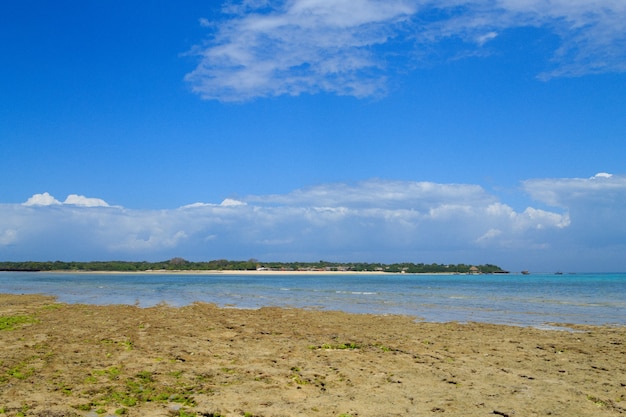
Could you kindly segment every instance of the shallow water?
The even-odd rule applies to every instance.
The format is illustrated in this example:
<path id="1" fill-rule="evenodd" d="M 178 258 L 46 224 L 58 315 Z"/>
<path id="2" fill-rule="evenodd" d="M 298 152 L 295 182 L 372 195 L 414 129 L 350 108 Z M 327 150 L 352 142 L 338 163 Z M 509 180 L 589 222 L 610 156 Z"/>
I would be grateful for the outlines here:
<path id="1" fill-rule="evenodd" d="M 60 302 L 98 304 L 137 304 L 145 308 L 163 302 L 175 306 L 182 306 L 198 301 L 236 308 L 259 308 L 265 306 L 295 307 L 328 310 L 340 310 L 353 313 L 402 314 L 414 316 L 421 320 L 436 322 L 458 321 L 463 322 L 472 321 L 525 326 L 549 327 L 554 323 L 626 325 L 626 274 L 587 274 L 565 275 L 542 274 L 522 275 L 422 275 L 402 274 L 368 275 L 293 275 L 280 273 L 276 275 L 164 274 L 75 274 L 32 272 L 0 272 L 0 293 L 39 293 L 57 296 Z"/>

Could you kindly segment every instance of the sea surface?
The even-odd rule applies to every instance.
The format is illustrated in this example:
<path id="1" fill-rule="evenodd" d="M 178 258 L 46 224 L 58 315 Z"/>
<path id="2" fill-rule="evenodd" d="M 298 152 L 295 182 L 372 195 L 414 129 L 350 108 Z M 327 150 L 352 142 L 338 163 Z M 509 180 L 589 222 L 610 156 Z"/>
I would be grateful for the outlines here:
<path id="1" fill-rule="evenodd" d="M 39 293 L 57 296 L 60 302 L 95 304 L 128 304 L 147 307 L 162 303 L 177 306 L 187 305 L 197 301 L 215 304 L 222 307 L 254 309 L 266 306 L 293 307 L 326 310 L 339 310 L 352 313 L 397 314 L 414 316 L 418 321 L 441 322 L 481 322 L 558 329 L 561 324 L 626 325 L 626 274 L 434 275 L 395 274 L 349 275 L 301 275 L 282 273 L 274 275 L 186 274 L 75 274 L 36 272 L 0 272 L 0 293 Z"/>

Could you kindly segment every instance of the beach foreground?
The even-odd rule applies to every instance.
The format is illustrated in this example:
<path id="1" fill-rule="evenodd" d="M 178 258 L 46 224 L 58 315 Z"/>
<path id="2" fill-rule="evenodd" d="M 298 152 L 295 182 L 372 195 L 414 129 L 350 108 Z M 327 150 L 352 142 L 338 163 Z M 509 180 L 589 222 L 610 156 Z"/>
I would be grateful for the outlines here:
<path id="1" fill-rule="evenodd" d="M 258 310 L 225 309 L 204 303 L 178 308 L 161 305 L 149 308 L 123 305 L 101 306 L 57 303 L 53 297 L 26 295 L 0 295 L 0 411 L 9 416 L 104 416 L 113 415 L 144 416 L 438 416 L 617 416 L 626 414 L 626 327 L 572 326 L 573 332 L 485 324 L 417 323 L 411 317 L 362 315 L 293 309 L 265 308 Z"/>

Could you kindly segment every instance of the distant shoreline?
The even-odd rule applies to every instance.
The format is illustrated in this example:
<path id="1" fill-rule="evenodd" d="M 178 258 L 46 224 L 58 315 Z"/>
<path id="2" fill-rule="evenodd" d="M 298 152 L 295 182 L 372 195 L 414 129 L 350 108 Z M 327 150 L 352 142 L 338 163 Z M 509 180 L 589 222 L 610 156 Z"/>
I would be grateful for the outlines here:
<path id="1" fill-rule="evenodd" d="M 81 274 L 143 274 L 147 275 L 156 274 L 187 275 L 261 275 L 259 276 L 268 275 L 325 275 L 381 275 L 398 274 L 381 271 L 293 271 L 255 270 L 157 270 L 135 271 L 96 271 L 74 270 L 55 270 L 51 271 L 40 271 L 43 272 L 58 273 Z M 439 273 L 442 275 L 453 275 L 453 273 Z M 427 273 L 419 273 L 422 275 L 432 275 Z"/>
<path id="2" fill-rule="evenodd" d="M 310 271 L 298 270 L 236 270 L 147 270 L 125 271 L 87 270 L 0 270 L 0 272 L 36 272 L 62 274 L 130 274 L 161 275 L 165 274 L 176 275 L 257 275 L 261 276 L 282 275 L 301 275 L 305 276 L 310 275 L 438 275 L 442 276 L 465 275 L 518 275 L 514 273 L 474 273 L 452 272 L 399 272 L 377 271 L 332 271 L 322 270 L 318 271 L 314 270 Z"/>
<path id="3" fill-rule="evenodd" d="M 0 262 L 0 271 L 12 272 L 25 271 L 33 272 L 40 271 L 52 271 L 73 272 L 77 271 L 92 272 L 110 272 L 126 273 L 135 272 L 158 273 L 183 273 L 216 274 L 231 273 L 242 274 L 270 274 L 279 273 L 304 274 L 337 273 L 347 274 L 362 273 L 376 274 L 391 273 L 456 274 L 509 273 L 496 265 L 490 264 L 475 265 L 461 264 L 436 264 L 412 263 L 408 262 L 391 264 L 360 262 L 339 263 L 322 261 L 316 262 L 260 262 L 254 259 L 246 261 L 228 260 L 216 260 L 197 262 L 188 261 L 182 258 L 173 258 L 167 261 L 158 262 L 108 261 L 71 262 L 61 261 L 46 261 Z"/>
<path id="4" fill-rule="evenodd" d="M 0 273 L 5 272 L 14 272 L 18 273 L 27 272 L 36 272 L 62 274 L 139 274 L 152 275 L 162 274 L 179 275 L 257 275 L 261 276 L 282 275 L 300 275 L 304 276 L 311 275 L 419 275 L 434 275 L 443 276 L 466 275 L 509 275 L 513 276 L 526 274 L 506 272 L 482 272 L 476 273 L 454 272 L 400 272 L 378 271 L 334 271 L 322 270 L 318 271 L 314 270 L 310 271 L 298 270 L 201 270 L 146 270 L 124 271 L 90 270 L 0 270 Z M 534 273 L 533 275 L 551 274 L 547 273 Z M 569 273 L 567 275 L 577 274 L 575 273 Z"/>

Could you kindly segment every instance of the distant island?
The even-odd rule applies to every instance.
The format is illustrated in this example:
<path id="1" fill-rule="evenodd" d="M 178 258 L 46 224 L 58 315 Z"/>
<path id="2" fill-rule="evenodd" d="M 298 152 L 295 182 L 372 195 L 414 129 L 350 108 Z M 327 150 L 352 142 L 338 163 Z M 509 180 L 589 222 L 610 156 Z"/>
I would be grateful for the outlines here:
<path id="1" fill-rule="evenodd" d="M 274 271 L 278 272 L 301 271 L 372 272 L 405 273 L 443 273 L 476 274 L 509 273 L 500 267 L 490 264 L 479 265 L 453 264 L 395 263 L 391 264 L 375 263 L 345 263 L 329 262 L 321 260 L 317 262 L 261 262 L 255 259 L 250 259 L 246 261 L 235 261 L 222 259 L 203 262 L 194 262 L 179 258 L 173 258 L 169 260 L 160 262 L 106 261 L 76 262 L 53 261 L 43 262 L 32 261 L 16 262 L 0 262 L 0 271 L 47 271 L 122 272 L 173 271 Z"/>

